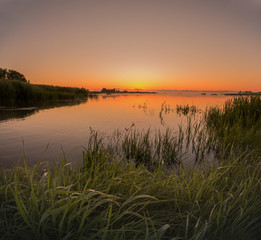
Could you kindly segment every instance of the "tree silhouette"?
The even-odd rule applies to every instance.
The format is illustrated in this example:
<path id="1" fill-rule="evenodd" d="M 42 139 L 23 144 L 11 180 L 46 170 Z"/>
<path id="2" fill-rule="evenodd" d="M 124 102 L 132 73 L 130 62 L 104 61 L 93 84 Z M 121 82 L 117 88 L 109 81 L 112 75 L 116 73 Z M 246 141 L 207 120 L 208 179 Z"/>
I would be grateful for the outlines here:
<path id="1" fill-rule="evenodd" d="M 7 78 L 7 69 L 4 69 L 0 68 L 0 78 Z"/>
<path id="2" fill-rule="evenodd" d="M 118 93 L 121 91 L 114 89 L 116 88 L 110 89 L 102 88 L 101 93 Z"/>
<path id="3" fill-rule="evenodd" d="M 19 80 L 24 82 L 28 82 L 27 81 L 23 74 L 20 73 L 14 70 L 10 69 L 9 69 L 7 73 L 7 79 L 14 80 Z"/>

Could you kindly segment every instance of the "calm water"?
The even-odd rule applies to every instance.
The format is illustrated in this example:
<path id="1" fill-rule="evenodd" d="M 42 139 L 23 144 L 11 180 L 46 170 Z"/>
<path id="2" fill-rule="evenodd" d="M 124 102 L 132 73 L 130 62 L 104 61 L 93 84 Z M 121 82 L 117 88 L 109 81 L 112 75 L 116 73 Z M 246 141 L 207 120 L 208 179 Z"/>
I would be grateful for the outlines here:
<path id="1" fill-rule="evenodd" d="M 199 110 L 193 118 L 198 119 L 207 106 L 212 106 L 221 105 L 230 97 L 218 92 L 201 95 L 201 92 L 186 92 L 160 91 L 156 94 L 147 94 L 105 95 L 101 95 L 96 99 L 89 99 L 85 102 L 80 104 L 69 106 L 61 106 L 47 109 L 31 108 L 9 109 L 3 106 L 0 107 L 0 167 L 10 167 L 18 163 L 23 161 L 23 152 L 25 150 L 28 162 L 32 164 L 38 161 L 44 153 L 45 161 L 59 160 L 65 154 L 68 161 L 76 162 L 81 161 L 83 148 L 87 143 L 90 129 L 97 130 L 106 134 L 110 135 L 117 129 L 124 131 L 132 125 L 137 129 L 159 129 L 163 130 L 168 127 L 177 128 L 178 124 L 186 124 L 186 116 L 176 113 L 176 105 L 195 105 Z M 162 105 L 166 106 L 170 111 L 160 113 Z M 48 144 L 48 148 L 45 153 L 45 150 Z"/>

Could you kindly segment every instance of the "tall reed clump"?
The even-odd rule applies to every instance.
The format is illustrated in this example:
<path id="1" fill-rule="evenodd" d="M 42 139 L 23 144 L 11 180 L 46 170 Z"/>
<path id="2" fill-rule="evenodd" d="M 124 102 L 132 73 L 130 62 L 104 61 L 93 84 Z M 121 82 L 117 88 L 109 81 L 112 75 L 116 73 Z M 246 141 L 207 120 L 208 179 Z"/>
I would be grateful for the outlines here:
<path id="1" fill-rule="evenodd" d="M 188 118 L 187 126 L 185 129 L 180 125 L 177 131 L 166 127 L 165 131 L 152 131 L 151 129 L 145 130 L 138 130 L 132 127 L 124 130 L 126 131 L 117 131 L 110 135 L 105 135 L 96 131 L 91 130 L 89 141 L 86 149 L 102 149 L 109 154 L 115 159 L 121 159 L 133 163 L 137 166 L 144 165 L 147 169 L 152 170 L 156 168 L 160 165 L 165 168 L 171 171 L 174 170 L 179 170 L 183 165 L 184 159 L 190 158 L 190 165 L 202 163 L 206 158 L 211 147 L 210 143 L 211 138 L 205 137 L 206 131 L 201 123 L 192 123 L 191 118 Z"/>
<path id="2" fill-rule="evenodd" d="M 110 135 L 105 135 L 96 131 L 92 130 L 90 136 L 88 146 L 95 146 L 99 148 L 103 148 L 106 152 L 110 153 L 115 159 L 124 159 L 128 162 L 133 162 L 138 166 L 142 163 L 147 169 L 152 170 L 160 165 L 164 168 L 173 170 L 177 170 L 185 164 L 196 165 L 203 163 L 212 154 L 211 158 L 213 161 L 213 153 L 215 150 L 216 145 L 214 135 L 209 134 L 203 122 L 198 121 L 194 121 L 191 117 L 187 117 L 187 122 L 185 126 L 179 124 L 177 129 L 166 128 L 165 130 L 138 130 L 133 126 L 122 131 L 118 130 Z"/>
<path id="3" fill-rule="evenodd" d="M 236 97 L 226 103 L 223 108 L 213 107 L 209 109 L 205 112 L 205 116 L 208 132 L 214 132 L 215 138 L 221 143 L 229 149 L 231 146 L 235 145 L 245 149 L 248 148 L 260 148 L 261 144 L 261 100 L 260 96 L 251 96 L 247 97 Z"/>
<path id="4" fill-rule="evenodd" d="M 119 159 L 123 160 L 127 163 L 132 163 L 136 165 L 136 166 L 143 165 L 150 170 L 157 168 L 160 164 L 165 167 L 176 167 L 180 165 L 182 160 L 182 154 L 179 150 L 180 143 L 174 131 L 168 129 L 164 132 L 152 132 L 150 129 L 146 131 L 140 131 L 132 127 L 123 131 L 118 130 L 111 135 L 107 136 L 99 133 L 99 132 L 92 130 L 91 131 L 87 146 L 88 147 L 84 149 L 89 152 L 96 152 L 102 150 L 111 156 L 115 160 Z"/>

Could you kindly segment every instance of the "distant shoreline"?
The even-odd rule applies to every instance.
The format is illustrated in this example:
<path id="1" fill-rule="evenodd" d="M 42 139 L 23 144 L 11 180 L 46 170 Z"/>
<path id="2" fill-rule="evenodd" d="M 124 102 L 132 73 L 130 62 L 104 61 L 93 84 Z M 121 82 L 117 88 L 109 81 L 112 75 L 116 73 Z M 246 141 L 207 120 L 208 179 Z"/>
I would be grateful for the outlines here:
<path id="1" fill-rule="evenodd" d="M 249 92 L 251 93 L 247 92 L 249 93 L 245 92 L 247 93 L 226 93 L 223 95 L 234 96 L 260 96 L 261 94 L 261 92 L 255 92 L 257 93 Z"/>
<path id="2" fill-rule="evenodd" d="M 135 92 L 131 91 L 123 91 L 117 92 L 107 93 L 95 91 L 90 91 L 90 93 L 101 94 L 109 94 L 107 95 L 112 94 L 157 94 L 157 92 L 147 92 L 141 91 L 143 92 L 139 91 L 133 91 Z"/>
<path id="3" fill-rule="evenodd" d="M 141 90 L 132 91 L 124 90 L 122 91 L 118 89 L 114 88 L 111 89 L 103 88 L 99 91 L 90 91 L 90 93 L 101 94 L 155 94 L 158 92 L 152 91 L 139 91 Z"/>

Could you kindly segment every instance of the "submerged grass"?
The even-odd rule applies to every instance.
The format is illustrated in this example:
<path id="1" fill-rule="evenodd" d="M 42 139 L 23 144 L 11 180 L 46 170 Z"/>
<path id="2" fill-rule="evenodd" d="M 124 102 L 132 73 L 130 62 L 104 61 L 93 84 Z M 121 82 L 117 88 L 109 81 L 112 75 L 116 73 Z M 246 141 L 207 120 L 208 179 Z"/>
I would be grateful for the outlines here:
<path id="1" fill-rule="evenodd" d="M 216 130 L 216 126 L 225 126 L 222 122 L 226 122 L 225 114 L 232 109 L 228 108 L 217 113 L 213 109 L 205 116 L 208 124 L 204 132 L 202 128 L 204 124 L 195 123 L 185 130 L 180 129 L 177 133 L 168 130 L 164 133 L 139 132 L 134 129 L 130 129 L 123 134 L 119 131 L 110 139 L 102 137 L 96 132 L 92 132 L 90 140 L 83 153 L 83 161 L 81 166 L 73 166 L 64 159 L 58 163 L 51 164 L 40 161 L 32 168 L 28 167 L 25 156 L 24 167 L 17 167 L 10 170 L 3 170 L 0 174 L 0 227 L 1 239 L 136 239 L 189 239 L 193 240 L 206 239 L 261 239 L 261 190 L 260 145 L 251 145 L 251 150 L 246 150 L 244 142 L 231 140 L 229 144 L 231 154 L 220 154 L 219 166 L 214 166 L 187 168 L 181 168 L 178 158 L 182 148 L 193 141 L 199 143 L 194 149 L 207 149 L 221 146 L 219 138 L 223 136 Z M 234 124 L 238 125 L 238 118 L 229 123 L 232 130 Z M 253 129 L 249 124 L 244 124 L 241 129 Z M 175 165 L 175 171 L 168 170 L 171 165 Z M 249 99 L 247 104 L 251 105 L 253 100 Z M 260 121 L 254 117 L 253 123 Z M 253 118 L 248 113 L 245 117 Z M 211 111 L 217 114 L 214 118 Z"/>
<path id="2" fill-rule="evenodd" d="M 199 164 L 208 157 L 208 152 L 211 148 L 211 138 L 206 137 L 205 139 L 203 135 L 207 133 L 202 124 L 198 123 L 192 123 L 191 118 L 188 118 L 187 126 L 185 130 L 181 124 L 176 131 L 167 127 L 165 131 L 147 129 L 149 130 L 138 130 L 133 126 L 122 131 L 117 130 L 112 134 L 108 136 L 93 130 L 91 130 L 89 141 L 85 150 L 97 151 L 97 149 L 102 149 L 114 159 L 121 159 L 127 162 L 133 162 L 136 166 L 143 165 L 151 171 L 160 165 L 165 169 L 178 171 L 182 167 L 185 159 L 190 158 L 190 165 Z"/>

